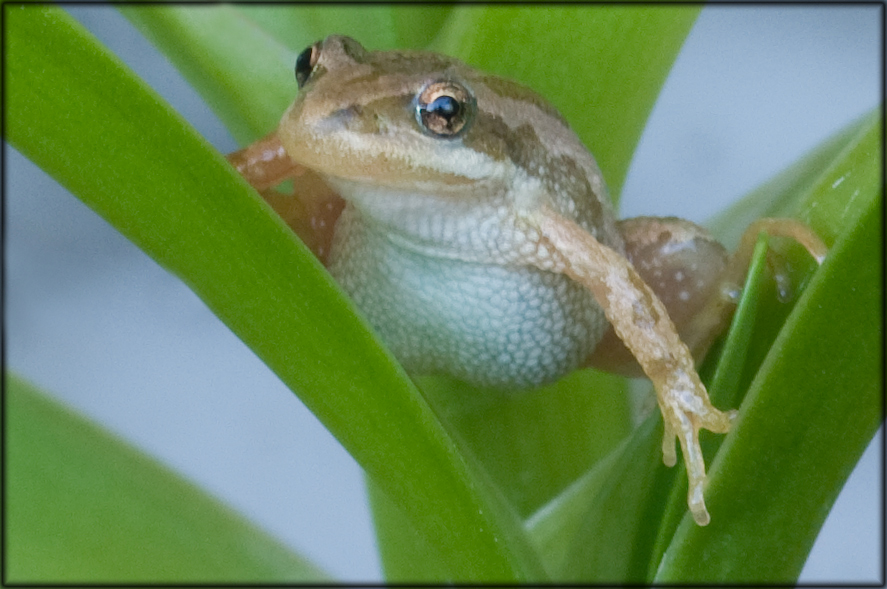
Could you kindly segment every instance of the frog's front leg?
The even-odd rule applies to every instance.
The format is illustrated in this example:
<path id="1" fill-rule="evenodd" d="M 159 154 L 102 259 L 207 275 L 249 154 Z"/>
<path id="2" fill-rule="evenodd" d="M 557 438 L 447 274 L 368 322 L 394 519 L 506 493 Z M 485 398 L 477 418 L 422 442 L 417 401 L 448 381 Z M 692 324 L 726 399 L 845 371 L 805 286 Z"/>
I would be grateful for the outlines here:
<path id="1" fill-rule="evenodd" d="M 688 504 L 695 521 L 705 526 L 710 520 L 704 501 L 705 465 L 698 439 L 699 431 L 704 428 L 719 433 L 727 433 L 736 411 L 722 412 L 713 406 L 696 372 L 692 355 L 681 339 L 663 304 L 624 256 L 601 243 L 576 223 L 547 208 L 528 214 L 527 222 L 540 233 L 538 260 L 531 262 L 542 268 L 566 274 L 592 292 L 618 336 L 628 348 L 656 389 L 658 402 L 664 418 L 665 432 L 663 443 L 664 462 L 669 465 L 676 464 L 675 436 L 682 447 L 689 480 Z"/>
<path id="2" fill-rule="evenodd" d="M 309 169 L 295 163 L 286 153 L 275 132 L 246 147 L 228 155 L 227 159 L 261 195 L 279 216 L 283 219 L 322 262 L 326 263 L 333 237 L 335 224 L 344 207 L 344 201 L 324 183 L 319 176 Z M 282 192 L 275 187 L 288 180 L 293 180 L 292 192 Z"/>
<path id="3" fill-rule="evenodd" d="M 610 369 L 629 374 L 639 365 L 654 384 L 665 427 L 663 450 L 666 465 L 676 464 L 674 437 L 678 438 L 683 451 L 689 479 L 688 504 L 696 522 L 703 526 L 710 520 L 703 499 L 705 467 L 697 435 L 702 428 L 725 434 L 737 412 L 721 412 L 713 406 L 694 368 L 693 351 L 698 358 L 728 325 L 758 237 L 761 232 L 795 239 L 821 264 L 827 249 L 813 231 L 801 223 L 787 219 L 761 219 L 747 229 L 736 252 L 732 256 L 701 227 L 677 218 L 634 218 L 619 223 L 626 245 L 626 258 L 600 243 L 576 224 L 547 209 L 533 219 L 543 236 L 555 250 L 554 259 L 563 266 L 556 267 L 591 289 L 612 325 L 611 332 L 600 343 L 591 360 Z"/>
<path id="4" fill-rule="evenodd" d="M 733 291 L 724 289 L 722 278 L 730 262 L 726 249 L 703 228 L 691 222 L 677 218 L 638 217 L 619 221 L 617 225 L 625 243 L 625 254 L 643 280 L 653 291 L 664 305 L 681 338 L 697 361 L 703 357 L 713 338 L 709 338 L 706 331 L 719 332 L 728 320 L 733 301 L 728 300 Z M 587 362 L 590 366 L 610 372 L 635 377 L 643 374 L 635 358 L 618 337 L 611 325 Z M 701 326 L 696 319 L 707 308 L 712 319 Z M 716 306 L 712 300 L 724 302 Z"/>

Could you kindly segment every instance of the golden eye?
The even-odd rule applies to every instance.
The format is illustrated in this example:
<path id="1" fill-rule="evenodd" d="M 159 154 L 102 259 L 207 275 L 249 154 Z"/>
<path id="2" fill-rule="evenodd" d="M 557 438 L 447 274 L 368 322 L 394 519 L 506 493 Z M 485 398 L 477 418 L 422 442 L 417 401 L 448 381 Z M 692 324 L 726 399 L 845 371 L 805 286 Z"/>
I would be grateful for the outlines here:
<path id="1" fill-rule="evenodd" d="M 476 101 L 473 95 L 463 86 L 457 83 L 449 81 L 438 81 L 428 84 L 416 97 L 416 114 L 417 120 L 424 129 L 435 136 L 451 138 L 456 137 L 467 129 L 472 121 L 476 110 Z"/>
<path id="2" fill-rule="evenodd" d="M 319 41 L 302 51 L 297 58 L 295 66 L 295 77 L 300 90 L 308 80 L 314 69 L 314 67 L 317 63 L 320 55 L 320 48 L 321 42 Z"/>

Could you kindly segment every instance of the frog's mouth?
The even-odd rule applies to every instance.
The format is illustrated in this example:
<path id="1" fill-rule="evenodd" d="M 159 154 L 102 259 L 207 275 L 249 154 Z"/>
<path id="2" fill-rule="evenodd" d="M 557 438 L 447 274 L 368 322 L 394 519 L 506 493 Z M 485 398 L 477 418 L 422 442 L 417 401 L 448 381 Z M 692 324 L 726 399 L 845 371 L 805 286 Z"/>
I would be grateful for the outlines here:
<path id="1" fill-rule="evenodd" d="M 382 135 L 372 139 L 349 133 L 338 133 L 321 139 L 302 139 L 299 144 L 285 143 L 287 153 L 294 161 L 311 169 L 324 176 L 369 184 L 379 187 L 389 187 L 394 190 L 422 190 L 441 194 L 469 190 L 472 184 L 487 184 L 506 178 L 507 172 L 503 165 L 463 149 L 446 152 L 423 149 L 423 145 L 405 146 L 402 137 L 398 142 L 395 149 L 387 145 L 390 141 Z"/>

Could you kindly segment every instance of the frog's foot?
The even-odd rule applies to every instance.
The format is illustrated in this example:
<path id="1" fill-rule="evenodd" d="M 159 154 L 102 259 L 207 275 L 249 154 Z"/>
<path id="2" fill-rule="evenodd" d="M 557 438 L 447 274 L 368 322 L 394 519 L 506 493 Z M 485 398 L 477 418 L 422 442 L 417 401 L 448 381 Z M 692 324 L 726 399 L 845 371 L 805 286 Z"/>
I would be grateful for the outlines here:
<path id="1" fill-rule="evenodd" d="M 322 263 L 326 264 L 333 239 L 335 224 L 344 207 L 344 202 L 317 174 L 293 161 L 286 153 L 276 133 L 272 133 L 247 147 L 226 156 L 230 164 L 259 192 L 262 197 L 312 251 Z M 275 187 L 288 180 L 294 180 L 291 193 L 280 192 Z"/>
<path id="2" fill-rule="evenodd" d="M 730 258 L 722 279 L 723 283 L 739 289 L 744 282 L 759 235 L 764 233 L 770 236 L 787 238 L 793 240 L 805 248 L 813 259 L 821 266 L 829 250 L 816 233 L 806 225 L 796 220 L 784 218 L 761 218 L 752 223 L 745 231 L 740 240 L 740 244 Z"/>
<path id="3" fill-rule="evenodd" d="M 275 186 L 283 181 L 296 175 L 301 167 L 288 157 L 275 132 L 266 136 L 245 148 L 227 155 L 226 158 L 229 162 L 256 190 L 261 192 Z"/>
<path id="4" fill-rule="evenodd" d="M 700 429 L 707 429 L 716 433 L 726 433 L 737 416 L 736 410 L 722 412 L 712 405 L 703 386 L 695 374 L 688 375 L 678 371 L 666 379 L 662 386 L 655 382 L 660 409 L 664 419 L 664 432 L 662 444 L 664 463 L 668 466 L 674 466 L 677 460 L 675 446 L 675 437 L 680 442 L 688 475 L 688 506 L 697 524 L 703 526 L 709 524 L 710 518 L 704 502 L 703 489 L 706 479 L 705 464 L 698 438 Z"/>
<path id="5" fill-rule="evenodd" d="M 718 286 L 711 290 L 706 304 L 695 310 L 691 318 L 681 329 L 682 338 L 689 347 L 697 360 L 701 360 L 718 335 L 724 332 L 728 327 L 736 305 L 739 301 L 759 236 L 763 233 L 769 236 L 791 239 L 804 247 L 813 259 L 821 265 L 828 251 L 824 243 L 812 229 L 797 220 L 780 218 L 762 218 L 752 223 L 745 231 L 735 252 L 723 260 L 723 269 L 718 276 L 710 280 Z M 790 299 L 790 280 L 784 269 L 773 263 L 768 251 L 768 256 L 779 291 L 780 300 Z"/>

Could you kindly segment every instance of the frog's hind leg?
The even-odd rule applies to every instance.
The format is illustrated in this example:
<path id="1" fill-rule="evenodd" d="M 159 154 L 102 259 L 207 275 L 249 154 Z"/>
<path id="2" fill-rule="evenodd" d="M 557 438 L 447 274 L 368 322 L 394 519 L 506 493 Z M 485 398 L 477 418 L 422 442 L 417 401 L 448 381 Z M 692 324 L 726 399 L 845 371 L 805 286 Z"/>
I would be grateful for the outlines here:
<path id="1" fill-rule="evenodd" d="M 722 280 L 725 284 L 734 285 L 739 289 L 744 282 L 751 261 L 758 238 L 763 233 L 771 237 L 780 237 L 792 240 L 803 246 L 814 260 L 821 265 L 827 255 L 828 249 L 817 234 L 808 226 L 797 220 L 785 218 L 761 218 L 750 224 L 741 237 L 739 245 L 730 258 Z"/>
<path id="2" fill-rule="evenodd" d="M 324 183 L 321 178 L 306 168 L 297 164 L 287 155 L 276 134 L 270 134 L 247 147 L 227 156 L 228 160 L 261 195 L 265 200 L 322 262 L 326 263 L 333 237 L 335 224 L 344 207 L 344 201 Z M 292 190 L 287 193 L 276 188 L 288 180 L 292 180 Z"/>
<path id="3" fill-rule="evenodd" d="M 620 221 L 618 226 L 625 243 L 625 253 L 638 273 L 664 304 L 682 340 L 689 348 L 697 363 L 702 361 L 715 339 L 727 329 L 740 296 L 758 237 L 760 233 L 792 239 L 805 247 L 820 264 L 826 253 L 825 245 L 809 227 L 795 220 L 765 218 L 754 222 L 744 232 L 738 248 L 732 255 L 702 227 L 680 218 L 637 217 Z M 610 327 L 588 361 L 589 366 L 628 376 L 641 376 L 640 366 Z"/>
<path id="4" fill-rule="evenodd" d="M 717 337 L 726 330 L 742 292 L 758 239 L 762 233 L 772 237 L 788 238 L 803 246 L 819 265 L 823 262 L 827 253 L 827 248 L 816 233 L 806 225 L 793 219 L 781 218 L 760 218 L 748 226 L 742 235 L 739 245 L 732 255 L 726 258 L 726 263 L 706 304 L 694 314 L 686 328 L 691 347 L 696 346 L 702 352 L 696 358 L 699 362 Z M 768 250 L 768 261 L 782 292 L 788 279 L 783 268 L 773 260 Z"/>

